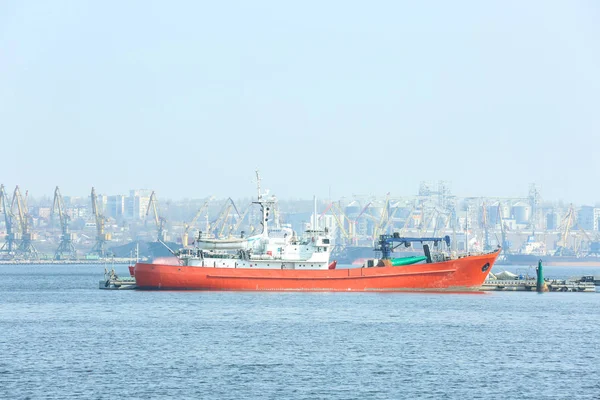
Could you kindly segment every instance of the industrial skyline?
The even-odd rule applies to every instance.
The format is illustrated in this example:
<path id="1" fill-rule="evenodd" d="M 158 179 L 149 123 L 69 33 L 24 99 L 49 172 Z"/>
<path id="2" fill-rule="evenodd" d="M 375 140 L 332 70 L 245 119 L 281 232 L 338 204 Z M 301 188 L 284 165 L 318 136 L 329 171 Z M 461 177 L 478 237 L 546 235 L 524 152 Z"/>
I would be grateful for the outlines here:
<path id="1" fill-rule="evenodd" d="M 454 195 L 449 181 L 421 182 L 412 195 L 396 196 L 389 193 L 384 196 L 355 196 L 340 199 L 282 200 L 275 209 L 274 218 L 297 232 L 302 232 L 316 223 L 319 229 L 328 229 L 337 247 L 354 246 L 369 248 L 380 234 L 395 232 L 419 237 L 452 233 L 458 250 L 466 251 L 468 247 L 484 250 L 499 246 L 513 253 L 539 235 L 536 245 L 545 252 L 562 247 L 573 253 L 585 251 L 600 243 L 600 206 L 550 202 L 543 199 L 538 187 L 531 183 L 527 194 L 517 197 L 463 197 Z M 87 197 L 62 196 L 59 186 L 55 188 L 53 199 L 44 197 L 34 201 L 26 190 L 17 187 L 13 190 L 0 185 L 0 233 L 4 240 L 0 254 L 2 259 L 48 259 L 48 252 L 56 250 L 56 259 L 81 257 L 81 250 L 88 257 L 106 257 L 111 254 L 119 254 L 122 258 L 132 251 L 132 244 L 141 241 L 161 250 L 187 247 L 200 232 L 216 237 L 230 237 L 261 230 L 257 209 L 251 205 L 257 199 L 251 195 L 242 199 L 220 198 L 213 196 L 175 201 L 159 197 L 155 191 L 134 189 L 126 195 L 101 193 L 93 187 Z M 156 248 L 144 251 L 155 253 Z"/>

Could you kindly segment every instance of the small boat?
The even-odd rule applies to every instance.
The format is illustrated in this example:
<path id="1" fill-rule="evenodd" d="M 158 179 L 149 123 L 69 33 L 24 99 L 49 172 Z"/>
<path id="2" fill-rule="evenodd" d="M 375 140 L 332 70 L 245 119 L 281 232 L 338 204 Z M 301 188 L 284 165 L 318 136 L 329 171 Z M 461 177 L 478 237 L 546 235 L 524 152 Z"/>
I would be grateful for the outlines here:
<path id="1" fill-rule="evenodd" d="M 122 278 L 118 276 L 113 267 L 109 272 L 105 267 L 104 277 L 105 278 L 99 281 L 99 289 L 108 290 L 128 290 L 136 288 L 136 280 L 132 277 L 128 277 Z"/>

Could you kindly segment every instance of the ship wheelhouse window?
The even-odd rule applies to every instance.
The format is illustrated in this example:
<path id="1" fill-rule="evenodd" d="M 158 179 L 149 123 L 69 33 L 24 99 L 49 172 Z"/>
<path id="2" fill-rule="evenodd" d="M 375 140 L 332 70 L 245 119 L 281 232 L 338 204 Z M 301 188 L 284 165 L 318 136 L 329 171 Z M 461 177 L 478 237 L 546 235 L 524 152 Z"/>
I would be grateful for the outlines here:
<path id="1" fill-rule="evenodd" d="M 331 241 L 327 238 L 323 238 L 325 239 L 322 239 L 322 243 L 325 244 L 329 244 L 330 242 Z"/>

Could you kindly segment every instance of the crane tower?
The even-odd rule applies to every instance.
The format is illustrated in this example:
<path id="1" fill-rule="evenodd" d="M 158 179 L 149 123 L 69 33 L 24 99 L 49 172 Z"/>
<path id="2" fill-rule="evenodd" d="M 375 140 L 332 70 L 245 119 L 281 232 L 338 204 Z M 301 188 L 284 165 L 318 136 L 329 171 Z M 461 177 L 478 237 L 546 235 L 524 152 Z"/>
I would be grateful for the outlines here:
<path id="1" fill-rule="evenodd" d="M 29 224 L 30 214 L 29 214 L 26 200 L 27 196 L 23 198 L 20 191 L 19 186 L 16 186 L 13 196 L 11 205 L 11 209 L 14 213 L 14 207 L 16 205 L 19 224 L 21 232 L 21 241 L 16 251 L 18 257 L 26 259 L 38 259 L 38 254 L 33 242 L 33 236 L 30 230 Z"/>
<path id="2" fill-rule="evenodd" d="M 100 211 L 98 207 L 97 200 L 96 192 L 94 187 L 92 187 L 91 196 L 92 208 L 92 212 L 94 216 L 96 224 L 97 235 L 96 236 L 96 242 L 94 246 L 91 251 L 92 254 L 96 254 L 102 258 L 108 255 L 106 248 L 106 242 L 111 240 L 110 234 L 104 232 L 105 217 Z"/>
<path id="3" fill-rule="evenodd" d="M 15 236 L 13 229 L 14 218 L 14 214 L 12 213 L 11 206 L 6 193 L 3 183 L 0 187 L 0 210 L 4 215 L 6 228 L 6 233 L 5 242 L 0 250 L 3 252 L 5 252 L 8 258 L 12 258 L 14 254 L 17 244 Z"/>
<path id="4" fill-rule="evenodd" d="M 55 260 L 68 259 L 77 259 L 77 254 L 73 244 L 72 235 L 69 230 L 70 217 L 65 212 L 63 200 L 58 185 L 55 190 L 52 211 L 53 214 L 58 212 L 61 228 L 61 236 L 60 243 L 55 253 Z"/>
<path id="5" fill-rule="evenodd" d="M 166 221 L 164 217 L 159 216 L 156 195 L 154 191 L 152 191 L 146 212 L 146 218 L 152 209 L 154 219 L 158 230 L 157 239 L 158 242 L 164 242 L 165 238 L 165 223 Z"/>

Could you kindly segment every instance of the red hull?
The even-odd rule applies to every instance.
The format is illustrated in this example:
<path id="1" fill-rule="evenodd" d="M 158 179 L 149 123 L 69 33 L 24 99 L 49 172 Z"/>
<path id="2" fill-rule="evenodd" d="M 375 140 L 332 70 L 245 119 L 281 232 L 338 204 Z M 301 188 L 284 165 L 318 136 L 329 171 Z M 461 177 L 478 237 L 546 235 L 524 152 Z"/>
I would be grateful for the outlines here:
<path id="1" fill-rule="evenodd" d="M 467 257 L 438 263 L 420 264 L 398 267 L 382 267 L 324 270 L 294 270 L 211 268 L 139 263 L 135 265 L 136 286 L 141 289 L 194 290 L 267 291 L 387 291 L 410 290 L 476 290 L 481 286 L 488 275 L 499 253 L 497 251 L 489 254 Z"/>

